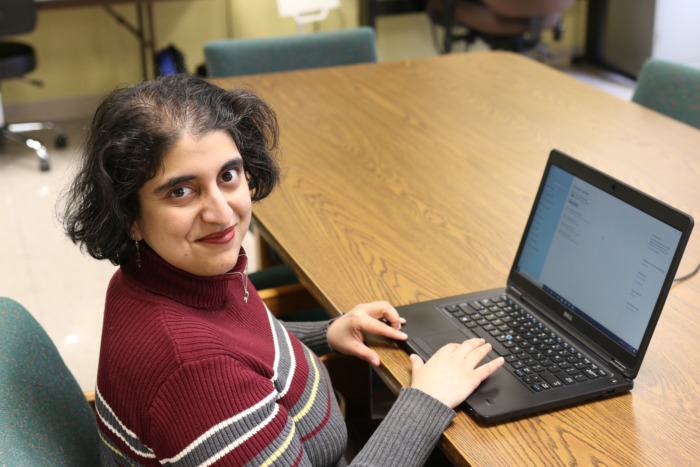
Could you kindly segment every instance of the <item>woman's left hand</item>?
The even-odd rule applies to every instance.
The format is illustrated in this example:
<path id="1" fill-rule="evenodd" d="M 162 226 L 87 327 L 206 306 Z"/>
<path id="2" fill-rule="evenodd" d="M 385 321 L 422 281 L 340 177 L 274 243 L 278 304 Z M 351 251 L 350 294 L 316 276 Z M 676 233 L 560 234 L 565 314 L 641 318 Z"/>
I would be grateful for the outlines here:
<path id="1" fill-rule="evenodd" d="M 386 301 L 378 301 L 358 305 L 331 323 L 327 332 L 327 339 L 330 346 L 336 351 L 342 354 L 355 356 L 365 360 L 374 366 L 378 366 L 381 362 L 376 352 L 365 345 L 363 333 L 366 332 L 383 336 L 392 339 L 405 340 L 408 336 L 399 330 L 405 319 L 401 318 L 395 308 Z"/>

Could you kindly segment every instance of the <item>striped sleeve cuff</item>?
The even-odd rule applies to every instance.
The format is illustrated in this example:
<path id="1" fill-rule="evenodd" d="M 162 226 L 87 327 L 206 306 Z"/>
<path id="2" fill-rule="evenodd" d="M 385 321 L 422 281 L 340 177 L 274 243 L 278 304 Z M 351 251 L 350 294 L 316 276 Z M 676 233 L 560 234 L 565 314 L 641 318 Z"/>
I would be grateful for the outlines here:
<path id="1" fill-rule="evenodd" d="M 391 409 L 370 439 L 352 462 L 352 466 L 371 466 L 381 465 L 387 467 L 395 466 L 399 467 L 422 466 L 438 442 L 442 433 L 456 415 L 452 409 L 430 396 L 417 389 L 411 388 L 402 388 L 398 398 Z"/>

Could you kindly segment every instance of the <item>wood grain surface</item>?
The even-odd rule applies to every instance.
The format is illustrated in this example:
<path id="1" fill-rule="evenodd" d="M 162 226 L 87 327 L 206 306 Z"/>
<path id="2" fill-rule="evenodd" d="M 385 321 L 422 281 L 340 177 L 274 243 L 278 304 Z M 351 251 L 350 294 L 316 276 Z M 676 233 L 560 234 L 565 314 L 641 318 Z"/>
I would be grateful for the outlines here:
<path id="1" fill-rule="evenodd" d="M 504 285 L 550 150 L 556 147 L 698 218 L 700 206 L 700 131 L 635 104 L 616 98 L 525 57 L 503 52 L 477 52 L 420 59 L 216 80 L 222 87 L 245 87 L 259 93 L 277 110 L 281 131 L 282 186 L 253 210 L 264 236 L 294 268 L 315 297 L 332 313 L 339 313 L 361 302 L 382 299 L 400 305 Z M 698 353 L 700 277 L 673 286 L 634 389 L 628 394 L 492 427 L 482 427 L 461 411 L 441 439 L 441 446 L 456 465 L 692 465 L 700 455 L 700 409 Z M 372 339 L 382 359 L 381 377 L 395 390 L 410 383 L 408 355 L 390 341 Z M 697 231 L 691 237 L 679 274 L 691 270 L 700 260 Z"/>

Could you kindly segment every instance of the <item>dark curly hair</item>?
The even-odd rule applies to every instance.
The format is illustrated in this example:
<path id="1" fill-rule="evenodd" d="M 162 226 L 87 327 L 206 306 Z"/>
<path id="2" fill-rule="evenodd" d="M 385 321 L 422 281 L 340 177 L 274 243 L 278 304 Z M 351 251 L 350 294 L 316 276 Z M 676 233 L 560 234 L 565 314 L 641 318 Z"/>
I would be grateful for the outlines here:
<path id="1" fill-rule="evenodd" d="M 216 130 L 225 130 L 230 134 L 241 154 L 253 201 L 264 199 L 279 182 L 280 173 L 276 156 L 279 132 L 275 113 L 268 104 L 252 92 L 245 90 L 225 90 L 201 78 L 185 74 L 162 77 L 113 91 L 105 97 L 97 109 L 87 136 L 81 164 L 74 179 L 62 196 L 59 216 L 69 238 L 96 259 L 108 259 L 115 265 L 123 262 L 134 253 L 134 243 L 130 237 L 130 227 L 140 214 L 138 191 L 160 168 L 165 154 L 173 148 L 184 135 L 201 136 Z"/>

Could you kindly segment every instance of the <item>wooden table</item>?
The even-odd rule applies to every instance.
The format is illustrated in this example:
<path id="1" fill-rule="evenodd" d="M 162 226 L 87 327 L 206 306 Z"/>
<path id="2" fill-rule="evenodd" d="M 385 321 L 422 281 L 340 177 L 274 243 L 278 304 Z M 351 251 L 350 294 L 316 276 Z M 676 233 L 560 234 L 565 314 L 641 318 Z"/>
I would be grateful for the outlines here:
<path id="1" fill-rule="evenodd" d="M 700 131 L 610 95 L 529 59 L 508 53 L 480 52 L 404 61 L 218 80 L 225 87 L 250 87 L 276 107 L 281 127 L 283 186 L 253 209 L 267 239 L 295 269 L 319 301 L 336 314 L 366 300 L 385 299 L 397 305 L 504 285 L 550 149 L 556 147 L 699 218 L 700 188 Z M 700 333 L 700 276 L 673 287 L 632 393 L 494 427 L 481 427 L 462 411 L 444 433 L 440 446 L 457 465 L 692 465 L 700 456 L 700 370 L 697 337 Z M 374 341 L 383 363 L 380 374 L 394 389 L 410 383 L 408 355 L 390 341 Z M 700 244 L 695 230 L 678 273 L 687 272 L 700 261 Z"/>

